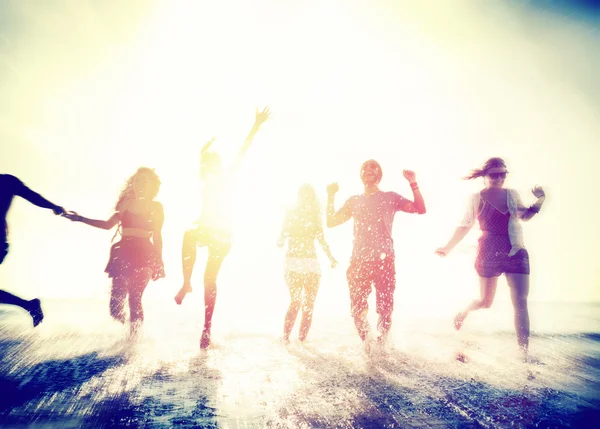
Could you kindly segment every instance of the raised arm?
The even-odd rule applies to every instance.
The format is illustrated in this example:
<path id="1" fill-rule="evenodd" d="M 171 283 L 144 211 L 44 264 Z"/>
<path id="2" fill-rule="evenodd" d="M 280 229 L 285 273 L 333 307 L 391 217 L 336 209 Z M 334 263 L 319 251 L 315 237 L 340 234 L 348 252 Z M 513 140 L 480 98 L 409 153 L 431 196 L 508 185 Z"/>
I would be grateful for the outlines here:
<path id="1" fill-rule="evenodd" d="M 349 220 L 352 216 L 352 212 L 350 204 L 350 200 L 346 201 L 346 202 L 338 212 L 335 211 L 334 202 L 335 195 L 338 191 L 339 187 L 337 183 L 332 184 L 328 185 L 327 190 L 328 197 L 327 199 L 327 203 L 326 224 L 328 228 L 334 227 L 344 223 Z"/>
<path id="2" fill-rule="evenodd" d="M 46 199 L 42 196 L 29 188 L 22 182 L 19 179 L 15 178 L 18 182 L 18 186 L 15 186 L 15 194 L 25 199 L 31 203 L 39 207 L 50 209 L 57 215 L 65 213 L 62 207 L 58 206 Z"/>
<path id="3" fill-rule="evenodd" d="M 536 202 L 529 207 L 525 207 L 521 200 L 519 195 L 516 191 L 512 191 L 514 197 L 516 201 L 518 215 L 520 220 L 527 221 L 534 217 L 540 211 L 542 206 L 545 201 L 545 193 L 542 187 L 536 185 L 532 190 L 533 195 L 537 198 Z"/>
<path id="4" fill-rule="evenodd" d="M 414 171 L 408 170 L 403 170 L 403 175 L 409 182 L 411 189 L 413 193 L 413 197 L 414 201 L 404 199 L 402 206 L 400 209 L 405 212 L 409 213 L 426 214 L 426 209 L 423 197 L 416 181 L 416 175 Z"/>
<path id="5" fill-rule="evenodd" d="M 120 219 L 120 212 L 116 212 L 107 220 L 99 220 L 87 218 L 80 215 L 73 211 L 69 211 L 64 214 L 64 217 L 76 222 L 81 222 L 96 228 L 102 229 L 109 230 L 119 223 Z"/>
<path id="6" fill-rule="evenodd" d="M 258 107 L 256 110 L 254 123 L 250 131 L 240 149 L 238 153 L 234 162 L 234 169 L 237 169 L 241 164 L 243 158 L 246 152 L 252 143 L 254 138 L 260 127 L 263 123 L 269 119 L 270 115 L 270 111 L 268 107 L 266 107 L 261 111 L 259 113 Z"/>
<path id="7" fill-rule="evenodd" d="M 215 137 L 213 137 L 213 138 L 206 143 L 205 143 L 201 149 L 201 155 L 208 151 L 214 142 L 215 141 Z"/>

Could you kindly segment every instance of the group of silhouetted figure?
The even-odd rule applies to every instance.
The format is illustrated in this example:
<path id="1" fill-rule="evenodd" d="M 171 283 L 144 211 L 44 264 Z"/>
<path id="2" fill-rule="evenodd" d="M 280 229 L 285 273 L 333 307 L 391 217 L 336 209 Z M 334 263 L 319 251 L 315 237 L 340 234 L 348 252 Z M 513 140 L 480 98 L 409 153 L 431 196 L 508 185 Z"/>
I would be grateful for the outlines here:
<path id="1" fill-rule="evenodd" d="M 391 327 L 396 279 L 394 243 L 391 235 L 395 212 L 426 214 L 426 207 L 413 170 L 402 171 L 412 190 L 412 200 L 397 193 L 378 189 L 383 174 L 380 163 L 369 159 L 360 167 L 360 177 L 364 186 L 363 193 L 350 197 L 336 212 L 334 201 L 339 186 L 335 183 L 327 186 L 326 224 L 329 229 L 354 219 L 354 237 L 352 253 L 346 274 L 350 298 L 350 311 L 359 335 L 367 349 L 373 341 L 385 344 Z M 57 206 L 25 186 L 17 177 L 0 174 L 0 209 L 4 236 L 0 264 L 8 253 L 8 231 L 6 216 L 14 196 L 19 196 L 40 207 L 46 208 L 73 221 L 108 230 L 117 226 L 121 237 L 111 248 L 105 271 L 112 280 L 110 299 L 110 316 L 124 324 L 126 320 L 124 308 L 127 298 L 131 333 L 135 335 L 143 322 L 142 296 L 149 281 L 165 277 L 162 253 L 163 206 L 156 200 L 161 182 L 153 169 L 141 167 L 128 179 L 116 202 L 114 214 L 107 220 L 91 219 Z M 477 220 L 481 230 L 474 267 L 480 279 L 480 296 L 454 317 L 454 328 L 459 330 L 470 311 L 491 307 L 499 276 L 505 274 L 511 292 L 518 346 L 527 355 L 530 328 L 527 303 L 530 270 L 528 253 L 524 246 L 520 220 L 529 220 L 539 212 L 545 198 L 544 190 L 538 185 L 531 190 L 537 201 L 526 207 L 515 190 L 503 187 L 508 173 L 506 163 L 500 158 L 489 158 L 480 169 L 473 170 L 465 179 L 484 178 L 484 188 L 471 197 L 463 219 L 446 245 L 436 250 L 437 255 L 445 256 L 462 240 Z M 214 139 L 201 147 L 200 174 L 203 184 L 201 196 L 202 207 L 200 217 L 184 234 L 182 248 L 183 285 L 174 298 L 180 305 L 188 292 L 192 292 L 191 280 L 198 247 L 208 247 L 208 257 L 204 273 L 204 293 L 205 315 L 200 347 L 205 348 L 211 344 L 212 319 L 216 301 L 218 273 L 232 246 L 233 189 L 241 162 L 260 127 L 270 116 L 269 108 L 256 112 L 255 122 L 231 166 L 225 167 L 220 156 L 210 149 Z M 283 341 L 288 344 L 298 313 L 302 310 L 298 339 L 304 342 L 309 332 L 321 275 L 315 244 L 317 240 L 333 266 L 337 264 L 324 237 L 321 208 L 313 187 L 304 184 L 299 190 L 297 203 L 286 214 L 277 246 L 287 246 L 284 272 L 290 295 L 290 303 L 284 320 Z M 35 327 L 43 320 L 40 299 L 26 300 L 0 289 L 0 303 L 16 305 L 30 312 Z M 376 296 L 377 336 L 373 339 L 367 318 L 368 299 L 374 287 Z"/>

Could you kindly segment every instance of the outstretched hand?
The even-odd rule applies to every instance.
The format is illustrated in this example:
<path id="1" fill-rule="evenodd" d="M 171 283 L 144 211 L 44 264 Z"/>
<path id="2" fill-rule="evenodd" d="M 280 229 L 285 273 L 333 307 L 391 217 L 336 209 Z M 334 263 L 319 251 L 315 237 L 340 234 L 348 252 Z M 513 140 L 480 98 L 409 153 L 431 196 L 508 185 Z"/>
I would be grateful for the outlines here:
<path id="1" fill-rule="evenodd" d="M 328 196 L 333 196 L 339 191 L 339 187 L 338 183 L 333 183 L 327 186 L 327 192 Z"/>
<path id="2" fill-rule="evenodd" d="M 62 214 L 62 216 L 72 221 L 78 221 L 82 218 L 81 217 L 77 212 L 73 211 L 64 211 Z"/>
<path id="3" fill-rule="evenodd" d="M 330 260 L 330 266 L 331 268 L 335 268 L 337 266 L 338 262 L 335 258 L 331 257 Z"/>
<path id="4" fill-rule="evenodd" d="M 256 125 L 260 125 L 269 119 L 271 113 L 269 108 L 268 106 L 263 109 L 263 110 L 259 112 L 258 108 L 256 108 L 255 119 L 255 123 Z"/>
<path id="5" fill-rule="evenodd" d="M 537 198 L 540 198 L 545 196 L 545 193 L 542 187 L 538 185 L 536 185 L 532 190 L 533 195 Z"/>
<path id="6" fill-rule="evenodd" d="M 403 175 L 409 182 L 410 183 L 414 183 L 416 180 L 416 175 L 414 171 L 405 169 L 404 171 L 403 169 Z"/>
<path id="7" fill-rule="evenodd" d="M 444 247 L 443 247 L 435 250 L 435 253 L 439 256 L 443 257 L 447 256 L 450 251 L 448 248 Z"/>

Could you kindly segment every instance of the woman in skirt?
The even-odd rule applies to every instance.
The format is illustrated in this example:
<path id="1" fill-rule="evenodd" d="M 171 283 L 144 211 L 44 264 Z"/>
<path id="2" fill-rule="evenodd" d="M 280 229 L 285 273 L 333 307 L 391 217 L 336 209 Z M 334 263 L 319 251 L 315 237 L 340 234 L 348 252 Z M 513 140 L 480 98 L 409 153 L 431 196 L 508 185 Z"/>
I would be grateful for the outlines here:
<path id="1" fill-rule="evenodd" d="M 480 279 L 480 299 L 474 300 L 462 311 L 457 314 L 454 320 L 455 329 L 460 329 L 469 312 L 484 308 L 490 308 L 495 296 L 498 278 L 501 274 L 505 274 L 511 293 L 511 297 L 514 310 L 514 321 L 518 344 L 526 358 L 529 344 L 530 328 L 527 299 L 529 291 L 529 278 L 530 270 L 528 253 L 523 243 L 522 230 L 519 220 L 529 220 L 540 211 L 545 198 L 544 190 L 538 185 L 531 190 L 537 201 L 529 207 L 524 206 L 516 190 L 502 187 L 508 172 L 504 160 L 500 158 L 489 158 L 482 168 L 474 170 L 464 179 L 484 178 L 486 187 L 471 197 L 469 206 L 463 220 L 446 246 L 435 250 L 438 255 L 445 256 L 463 239 L 477 220 L 483 233 L 479 239 L 475 267 Z"/>
<path id="2" fill-rule="evenodd" d="M 290 303 L 284 321 L 283 341 L 288 344 L 290 334 L 292 330 L 300 308 L 302 308 L 302 317 L 298 337 L 301 342 L 305 340 L 311 326 L 314 305 L 320 282 L 320 268 L 317 258 L 315 244 L 315 238 L 319 242 L 330 261 L 332 268 L 336 266 L 337 262 L 332 255 L 324 237 L 319 204 L 314 189 L 309 185 L 304 185 L 300 188 L 296 207 L 287 212 L 281 234 L 277 244 L 281 247 L 288 243 L 285 262 L 285 277 L 290 295 Z"/>
<path id="3" fill-rule="evenodd" d="M 86 218 L 72 211 L 64 215 L 73 221 L 81 222 L 97 228 L 109 230 L 118 224 L 122 238 L 111 247 L 109 260 L 105 270 L 112 281 L 110 304 L 110 315 L 121 323 L 125 323 L 124 305 L 127 297 L 129 305 L 130 333 L 136 334 L 143 321 L 142 295 L 150 279 L 156 280 L 165 276 L 162 258 L 162 240 L 161 231 L 164 219 L 163 207 L 161 203 L 153 200 L 159 192 L 160 181 L 154 170 L 143 167 L 138 169 L 134 175 L 129 178 L 117 201 L 114 214 L 106 221 Z"/>

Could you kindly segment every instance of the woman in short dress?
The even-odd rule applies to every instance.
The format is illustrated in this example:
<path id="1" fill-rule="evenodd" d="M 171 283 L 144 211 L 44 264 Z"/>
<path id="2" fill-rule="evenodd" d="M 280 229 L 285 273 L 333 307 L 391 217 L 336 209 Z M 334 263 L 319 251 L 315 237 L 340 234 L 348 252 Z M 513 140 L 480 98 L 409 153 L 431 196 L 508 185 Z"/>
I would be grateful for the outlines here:
<path id="1" fill-rule="evenodd" d="M 183 285 L 174 298 L 176 304 L 181 305 L 186 295 L 192 291 L 191 281 L 197 254 L 197 247 L 208 247 L 208 256 L 204 272 L 204 325 L 200 341 L 200 349 L 207 349 L 211 343 L 212 320 L 216 304 L 217 294 L 217 279 L 223 263 L 231 249 L 233 237 L 234 187 L 244 157 L 252 143 L 256 134 L 264 122 L 270 118 L 270 109 L 266 106 L 262 111 L 256 110 L 254 124 L 230 166 L 225 166 L 220 155 L 210 150 L 214 138 L 201 148 L 200 167 L 200 173 L 203 184 L 202 195 L 202 211 L 197 221 L 184 233 L 181 258 L 182 262 Z"/>
<path id="2" fill-rule="evenodd" d="M 110 315 L 121 323 L 125 322 L 124 306 L 127 296 L 129 305 L 130 333 L 136 334 L 143 321 L 142 295 L 150 279 L 156 280 L 164 276 L 164 269 L 162 259 L 162 237 L 161 233 L 164 217 L 162 203 L 153 200 L 157 196 L 160 186 L 160 181 L 153 169 L 143 167 L 138 169 L 134 175 L 129 178 L 115 205 L 115 213 L 106 221 L 86 218 L 70 211 L 65 216 L 74 221 L 81 222 L 97 228 L 109 230 L 118 224 L 122 236 L 121 240 L 111 246 L 109 261 L 105 270 L 112 279 L 110 302 Z"/>
<path id="3" fill-rule="evenodd" d="M 474 170 L 466 179 L 484 178 L 486 187 L 471 197 L 469 206 L 463 220 L 446 246 L 435 250 L 441 256 L 445 256 L 463 239 L 474 224 L 478 220 L 482 234 L 479 240 L 475 268 L 480 278 L 480 299 L 474 300 L 462 311 L 457 314 L 454 320 L 455 329 L 460 329 L 469 312 L 483 308 L 490 308 L 495 296 L 498 278 L 501 274 L 505 274 L 511 293 L 511 297 L 514 310 L 514 321 L 518 345 L 527 357 L 530 332 L 530 327 L 527 300 L 529 291 L 529 278 L 530 270 L 528 253 L 523 243 L 522 230 L 519 220 L 529 220 L 540 211 L 545 198 L 544 190 L 538 185 L 531 190 L 537 201 L 529 207 L 524 206 L 516 190 L 503 187 L 508 171 L 503 159 L 495 157 L 487 160 L 482 168 Z"/>
<path id="4" fill-rule="evenodd" d="M 332 255 L 324 237 L 322 225 L 320 206 L 313 187 L 306 184 L 300 188 L 296 206 L 287 212 L 281 234 L 277 244 L 282 248 L 287 240 L 287 248 L 285 264 L 285 277 L 290 295 L 290 303 L 285 317 L 283 339 L 287 344 L 299 310 L 302 306 L 302 317 L 298 337 L 300 341 L 305 341 L 311 325 L 314 305 L 320 282 L 320 268 L 317 258 L 315 244 L 315 238 L 319 242 L 330 261 L 332 268 L 336 266 L 337 262 Z"/>

